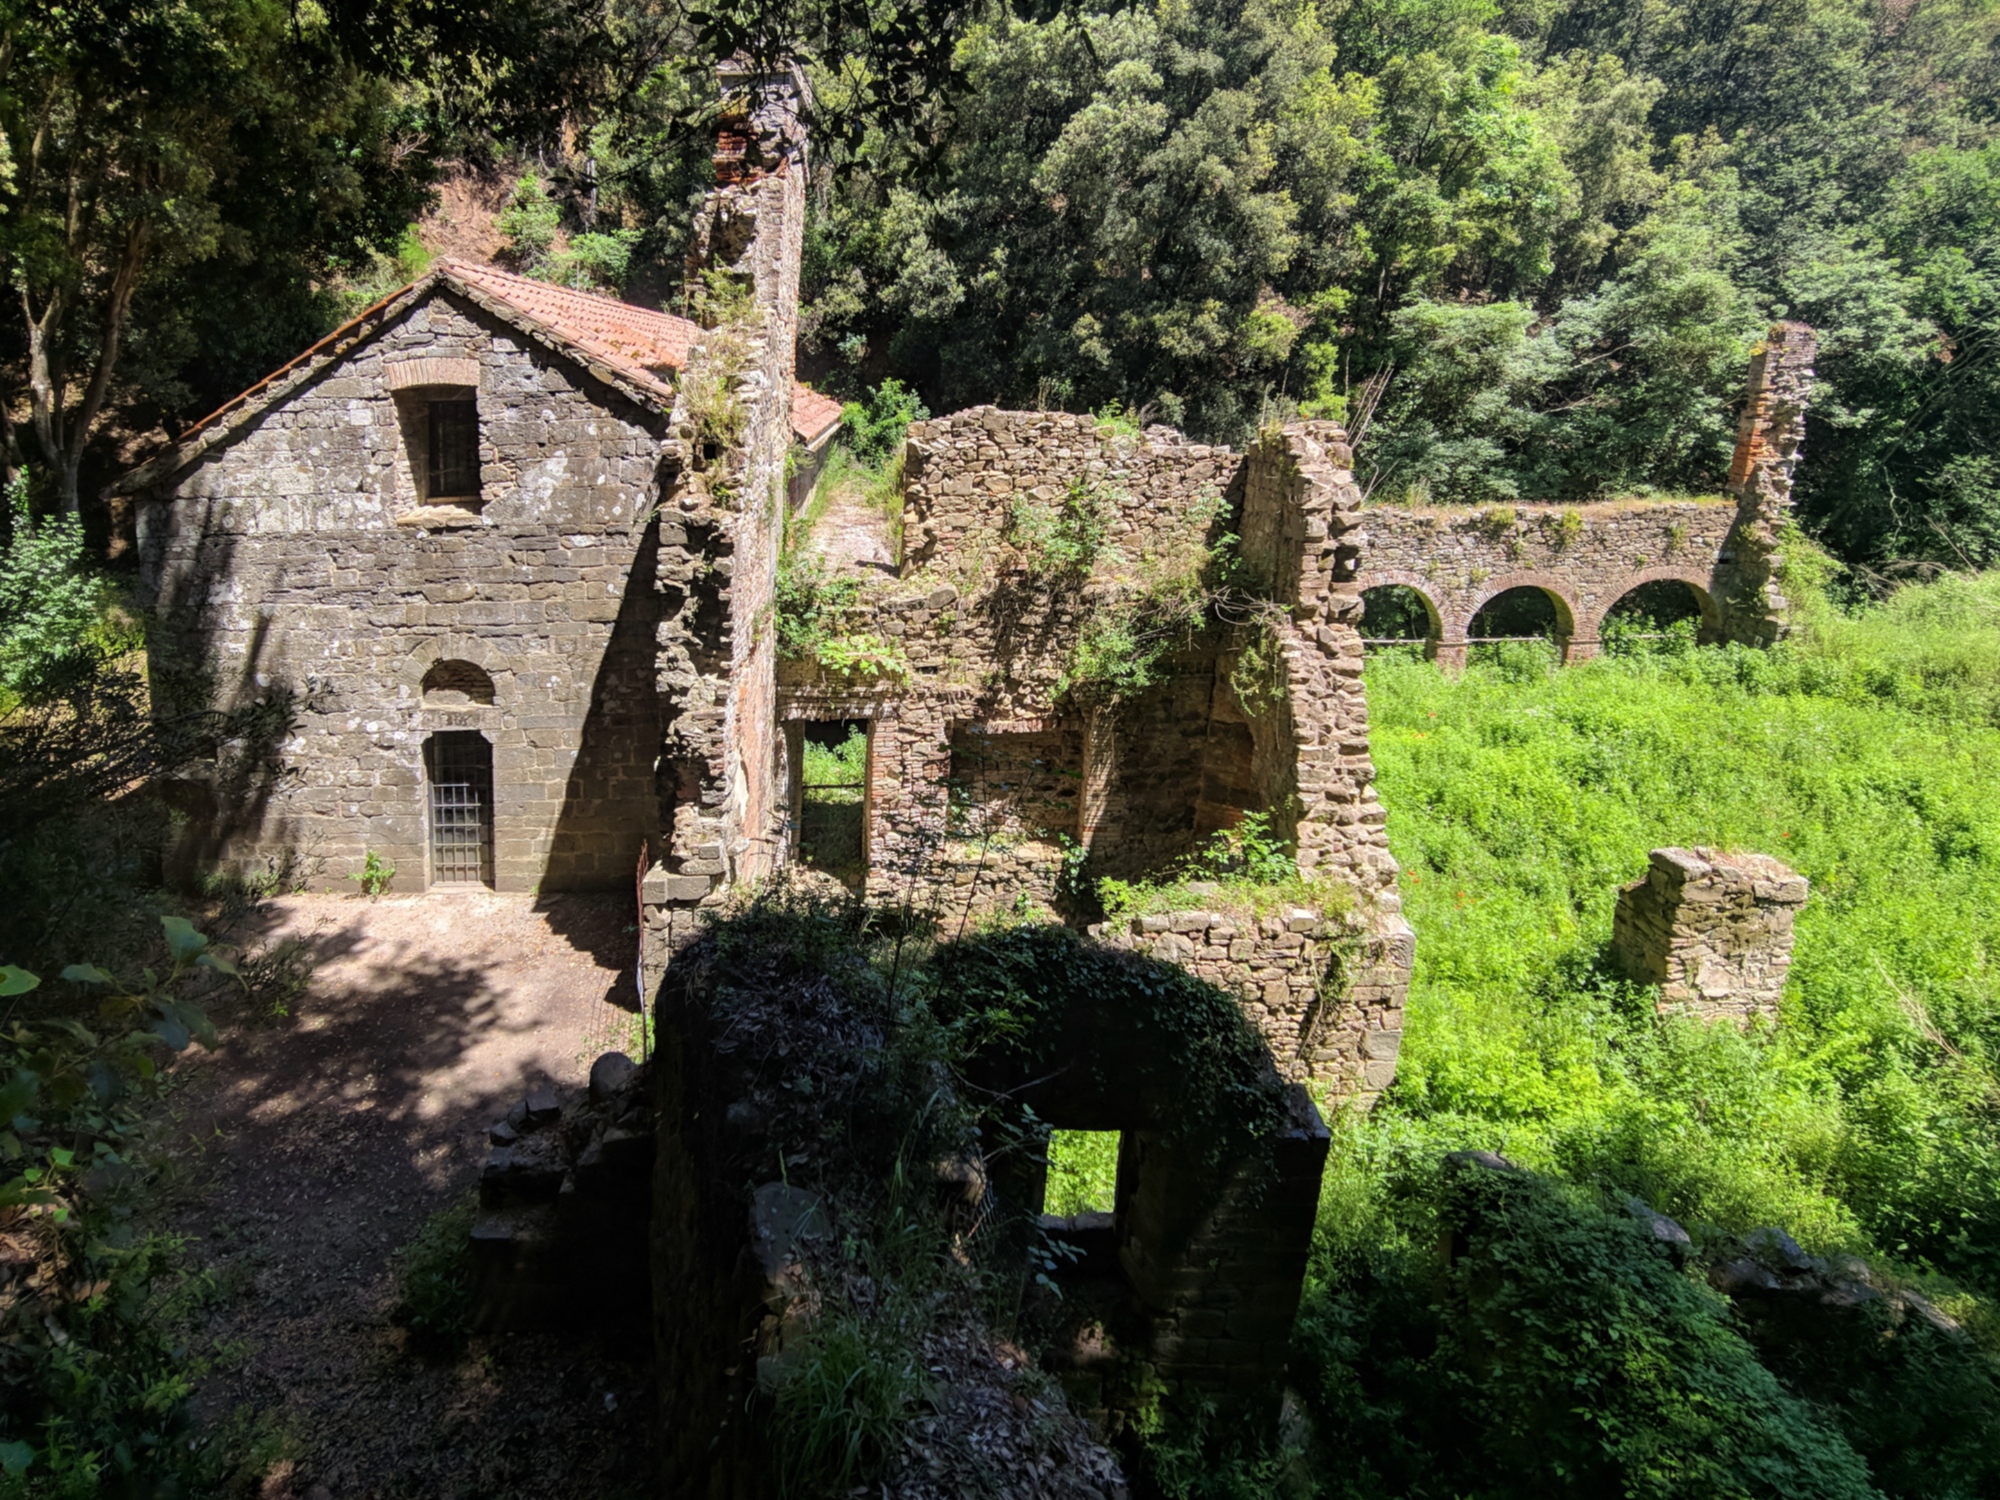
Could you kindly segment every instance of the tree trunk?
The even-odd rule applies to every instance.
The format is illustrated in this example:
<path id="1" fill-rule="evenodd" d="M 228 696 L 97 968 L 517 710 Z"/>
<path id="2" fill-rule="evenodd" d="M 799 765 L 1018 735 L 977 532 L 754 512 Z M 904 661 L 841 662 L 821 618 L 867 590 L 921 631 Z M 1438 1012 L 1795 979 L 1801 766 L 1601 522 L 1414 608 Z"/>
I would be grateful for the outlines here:
<path id="1" fill-rule="evenodd" d="M 115 370 L 130 305 L 149 245 L 150 223 L 142 218 L 130 226 L 106 295 L 97 360 L 77 408 L 66 413 L 67 384 L 51 360 L 50 347 L 61 325 L 65 305 L 60 292 L 53 292 L 40 317 L 35 316 L 27 287 L 21 287 L 21 302 L 29 333 L 29 375 L 32 423 L 44 456 L 56 474 L 60 507 L 64 514 L 75 515 L 80 511 L 79 477 L 82 459 Z"/>

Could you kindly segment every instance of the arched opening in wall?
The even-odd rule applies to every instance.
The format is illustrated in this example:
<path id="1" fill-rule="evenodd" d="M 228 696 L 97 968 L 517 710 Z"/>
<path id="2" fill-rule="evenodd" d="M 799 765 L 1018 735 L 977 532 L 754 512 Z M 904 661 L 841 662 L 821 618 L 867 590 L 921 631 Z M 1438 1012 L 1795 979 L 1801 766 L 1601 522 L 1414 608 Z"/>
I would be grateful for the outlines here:
<path id="1" fill-rule="evenodd" d="M 1599 631 L 1604 652 L 1616 655 L 1677 654 L 1690 650 L 1702 639 L 1704 619 L 1704 597 L 1696 587 L 1681 579 L 1659 579 L 1640 584 L 1619 598 L 1605 614 Z"/>
<path id="2" fill-rule="evenodd" d="M 428 807 L 430 884 L 445 886 L 493 885 L 493 803 L 492 746 L 477 731 L 442 731 L 432 735 L 424 746 Z"/>
<path id="3" fill-rule="evenodd" d="M 1440 633 L 1435 611 L 1430 601 L 1418 590 L 1406 584 L 1372 586 L 1362 592 L 1364 611 L 1361 629 L 1364 646 L 1371 651 L 1387 649 L 1425 651 Z"/>
<path id="4" fill-rule="evenodd" d="M 1467 634 L 1473 645 L 1472 657 L 1513 665 L 1528 665 L 1522 658 L 1546 659 L 1549 666 L 1559 662 L 1562 644 L 1568 633 L 1565 611 L 1555 597 L 1544 588 L 1528 585 L 1506 589 L 1484 603 L 1469 624 Z"/>
<path id="5" fill-rule="evenodd" d="M 798 768 L 797 841 L 799 863 L 835 878 L 858 892 L 866 878 L 866 807 L 870 724 L 860 720 L 809 722 L 803 725 L 801 763 Z"/>
<path id="6" fill-rule="evenodd" d="M 422 681 L 422 700 L 425 707 L 491 706 L 495 700 L 494 684 L 490 676 L 484 669 L 469 661 L 448 659 L 436 662 L 427 670 Z"/>

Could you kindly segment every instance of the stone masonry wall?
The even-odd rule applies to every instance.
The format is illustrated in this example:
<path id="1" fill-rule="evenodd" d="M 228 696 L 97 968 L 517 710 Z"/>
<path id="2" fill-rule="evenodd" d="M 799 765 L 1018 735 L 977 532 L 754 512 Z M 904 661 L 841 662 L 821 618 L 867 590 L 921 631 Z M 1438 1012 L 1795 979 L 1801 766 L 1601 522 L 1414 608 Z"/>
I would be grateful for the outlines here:
<path id="1" fill-rule="evenodd" d="M 1297 846 L 1301 871 L 1350 883 L 1360 897 L 1356 940 L 1372 957 L 1330 979 L 1329 946 L 1289 956 L 1290 932 L 1272 935 L 1251 1010 L 1276 1052 L 1309 1076 L 1360 1089 L 1392 1062 L 1410 953 L 1369 757 L 1355 569 L 1358 498 L 1340 430 L 1317 423 L 1265 439 L 1252 455 L 1120 434 L 1077 416 L 980 410 L 912 427 L 906 536 L 919 539 L 899 582 L 871 587 L 842 627 L 894 645 L 903 669 L 862 684 L 789 663 L 780 680 L 780 716 L 793 720 L 863 719 L 872 725 L 866 809 L 867 892 L 876 901 L 916 897 L 943 910 L 1004 905 L 1020 893 L 1051 901 L 1067 868 L 1062 834 L 1087 851 L 1091 873 L 1131 879 L 1163 874 L 1214 831 L 1260 810 Z M 1149 558 L 1189 557 L 1232 528 L 1262 599 L 1243 602 L 1243 623 L 1212 624 L 1163 661 L 1153 686 L 1118 700 L 1081 700 L 1065 690 L 1065 671 L 1092 610 L 1142 583 Z M 1052 506 L 1081 481 L 1116 499 L 1109 552 L 1086 577 L 1048 573 L 1007 541 L 1008 510 L 1023 496 Z M 996 790 L 973 773 L 968 746 L 1052 748 L 1045 768 Z M 1249 705 L 1238 694 L 1246 658 L 1261 661 L 1268 680 Z M 1036 826 L 1019 815 L 1022 789 L 1061 813 Z M 1263 993 L 1282 978 L 1286 999 L 1266 1006 Z"/>
<path id="2" fill-rule="evenodd" d="M 1554 603 L 1565 661 L 1585 661 L 1599 652 L 1601 625 L 1610 609 L 1631 590 L 1650 581 L 1678 580 L 1692 587 L 1701 611 L 1703 640 L 1768 644 L 1782 635 L 1787 604 L 1776 584 L 1778 536 L 1790 512 L 1791 481 L 1811 392 L 1816 340 L 1805 324 L 1774 324 L 1751 362 L 1726 500 L 1719 502 L 1621 502 L 1573 506 L 1513 504 L 1468 508 L 1368 509 L 1362 587 L 1404 585 L 1422 597 L 1430 618 L 1431 646 L 1441 666 L 1464 666 L 1472 620 L 1486 603 L 1513 587 L 1539 587 Z"/>
<path id="3" fill-rule="evenodd" d="M 1784 634 L 1788 605 L 1777 583 L 1779 537 L 1791 510 L 1792 475 L 1805 432 L 1805 416 L 1811 394 L 1817 345 L 1813 330 L 1804 324 L 1785 322 L 1774 325 L 1753 357 L 1729 483 L 1738 508 L 1737 523 L 1717 568 L 1717 592 L 1728 638 L 1754 644 L 1767 644 Z"/>
<path id="4" fill-rule="evenodd" d="M 977 407 L 911 426 L 905 452 L 904 576 L 944 566 L 962 576 L 975 576 L 978 563 L 995 549 L 1010 508 L 1019 495 L 1055 505 L 1079 482 L 1095 485 L 1117 505 L 1111 544 L 1135 551 L 1187 526 L 1199 499 L 1221 500 L 1241 461 L 1231 449 L 1184 443 L 1162 428 L 1143 438 L 1117 433 L 1088 416 L 1057 412 L 1035 413 Z"/>
<path id="5" fill-rule="evenodd" d="M 772 601 L 783 521 L 785 461 L 789 450 L 807 147 L 798 114 L 809 96 L 798 74 L 752 75 L 731 65 L 722 69 L 722 89 L 742 113 L 730 116 L 716 164 L 717 184 L 700 215 L 689 261 L 690 283 L 717 273 L 748 289 L 750 318 L 718 327 L 690 349 L 667 452 L 656 682 L 671 727 L 660 756 L 663 835 L 642 887 L 649 929 L 659 934 L 661 955 L 693 929 L 695 908 L 719 900 L 730 881 L 762 879 L 783 859 L 786 801 L 778 781 L 783 741 L 775 714 L 775 648 Z M 709 430 L 689 395 L 719 380 L 742 421 L 735 441 L 710 452 Z"/>
<path id="6" fill-rule="evenodd" d="M 1272 1047 L 1274 1061 L 1287 1079 L 1320 1082 L 1330 1094 L 1369 1107 L 1394 1079 L 1414 954 L 1414 936 L 1406 922 L 1392 914 L 1327 915 L 1303 906 L 1265 915 L 1194 908 L 1128 918 L 1125 923 L 1094 926 L 1091 933 L 1113 946 L 1176 963 L 1236 997 Z"/>
<path id="7" fill-rule="evenodd" d="M 291 773 L 243 806 L 196 781 L 179 792 L 192 817 L 186 858 L 249 872 L 298 857 L 326 888 L 341 888 L 371 848 L 397 867 L 396 890 L 426 884 L 424 740 L 438 729 L 475 729 L 493 745 L 496 882 L 501 890 L 617 885 L 629 879 L 638 830 L 651 818 L 658 714 L 649 667 L 652 549 L 641 545 L 653 499 L 661 419 L 452 292 L 399 302 L 358 333 L 352 351 L 184 470 L 137 497 L 143 586 L 164 627 L 212 663 L 212 676 L 183 690 L 224 704 L 273 686 L 291 686 L 302 708 L 284 751 Z M 483 507 L 449 513 L 419 504 L 395 394 L 399 373 L 418 361 L 438 361 L 477 380 Z M 425 705 L 421 681 L 433 663 L 457 659 L 482 667 L 495 684 L 492 704 Z"/>
<path id="8" fill-rule="evenodd" d="M 1660 1008 L 1687 1004 L 1708 1017 L 1746 1021 L 1755 1016 L 1776 1017 L 1790 963 L 1796 914 L 1809 895 L 1808 881 L 1769 855 L 1666 847 L 1652 851 L 1647 876 L 1621 888 L 1614 916 L 1613 952 L 1633 979 L 1660 985 Z"/>

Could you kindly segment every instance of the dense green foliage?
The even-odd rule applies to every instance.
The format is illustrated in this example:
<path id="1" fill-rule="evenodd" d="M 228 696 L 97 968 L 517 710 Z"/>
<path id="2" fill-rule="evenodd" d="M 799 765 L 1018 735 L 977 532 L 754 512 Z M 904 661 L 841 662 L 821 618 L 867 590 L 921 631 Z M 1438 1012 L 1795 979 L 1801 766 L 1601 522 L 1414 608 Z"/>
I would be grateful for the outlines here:
<path id="1" fill-rule="evenodd" d="M 807 336 L 837 367 L 908 377 L 943 410 L 983 400 L 1089 408 L 1117 400 L 1227 440 L 1273 409 L 1340 415 L 1365 434 L 1363 473 L 1383 497 L 1572 496 L 1719 485 L 1750 345 L 1773 315 L 1803 317 L 1821 331 L 1823 377 L 1801 482 L 1808 513 L 1846 555 L 1984 561 L 2000 548 L 2000 460 L 1992 448 L 1999 194 L 1991 8 L 1961 0 L 1885 9 L 1865 0 L 1791 0 L 1776 9 L 1705 0 L 1557 7 L 1460 0 L 1354 0 L 1330 6 L 1161 2 L 1032 22 L 995 18 L 960 47 L 968 93 L 943 132 L 942 172 L 919 182 L 898 139 L 880 135 L 842 164 L 809 232 Z"/>
<path id="2" fill-rule="evenodd" d="M 1454 681 L 1422 661 L 1385 653 L 1369 663 L 1372 740 L 1407 909 L 1421 937 L 1398 1082 L 1371 1117 L 1342 1123 L 1322 1209 L 1322 1239 L 1301 1335 L 1318 1372 L 1322 1438 L 1372 1459 L 1330 1494 L 1856 1493 L 1857 1456 L 1876 1492 L 1930 1496 L 1984 1493 L 1995 1480 L 1982 1438 L 2000 1414 L 1987 1340 L 2000 1279 L 2000 1144 L 1991 935 L 2000 928 L 2000 638 L 1992 619 L 2000 582 L 1949 578 L 1846 616 L 1808 601 L 1804 637 L 1771 652 L 1682 648 L 1560 669 L 1537 647 L 1502 647 Z M 1747 1033 L 1653 1014 L 1651 995 L 1613 974 L 1604 956 L 1617 885 L 1641 874 L 1649 847 L 1708 843 L 1775 853 L 1812 879 L 1781 1024 Z M 1973 1333 L 1949 1338 L 1914 1327 L 1747 1350 L 1732 1323 L 1635 1231 L 1622 1206 L 1631 1197 L 1678 1217 L 1703 1246 L 1763 1224 L 1784 1225 L 1816 1251 L 1852 1251 L 1930 1283 Z M 1482 1207 L 1438 1172 L 1445 1152 L 1495 1149 L 1549 1179 Z M 1442 1228 L 1470 1237 L 1471 1253 L 1444 1273 L 1435 1254 Z"/>
<path id="3" fill-rule="evenodd" d="M 194 1469 L 185 1403 L 205 1364 L 176 1342 L 184 1314 L 206 1289 L 182 1272 L 175 1242 L 136 1234 L 131 1222 L 132 1138 L 158 1091 L 161 1059 L 196 1040 L 213 1047 L 217 1037 L 201 1006 L 190 1001 L 218 978 L 235 979 L 237 968 L 184 919 L 167 918 L 165 963 L 122 978 L 92 963 L 73 963 L 47 981 L 19 967 L 0 966 L 0 993 L 9 1007 L 0 1042 L 0 1219 L 17 1250 L 31 1252 L 36 1274 L 13 1278 L 0 1308 L 0 1380 L 10 1395 L 0 1413 L 0 1495 L 81 1497 Z"/>

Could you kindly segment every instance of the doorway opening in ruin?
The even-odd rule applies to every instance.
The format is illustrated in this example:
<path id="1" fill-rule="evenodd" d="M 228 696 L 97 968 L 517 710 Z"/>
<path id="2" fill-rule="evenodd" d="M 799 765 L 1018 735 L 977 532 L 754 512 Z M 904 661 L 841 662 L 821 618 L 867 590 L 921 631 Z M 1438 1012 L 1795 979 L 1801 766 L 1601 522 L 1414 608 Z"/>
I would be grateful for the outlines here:
<path id="1" fill-rule="evenodd" d="M 1545 589 L 1530 584 L 1507 589 L 1487 601 L 1473 617 L 1466 632 L 1471 642 L 1493 644 L 1546 641 L 1560 647 L 1570 633 L 1567 612 L 1557 598 Z"/>
<path id="2" fill-rule="evenodd" d="M 436 886 L 493 885 L 493 796 L 492 747 L 478 731 L 442 731 L 431 735 L 424 748 L 428 801 L 430 884 Z"/>
<path id="3" fill-rule="evenodd" d="M 1417 589 L 1406 584 L 1374 586 L 1363 591 L 1364 613 L 1361 628 L 1364 646 L 1371 650 L 1390 648 L 1414 648 L 1419 651 L 1427 650 L 1440 633 L 1437 612 L 1431 601 Z"/>
<path id="4" fill-rule="evenodd" d="M 866 820 L 871 723 L 860 720 L 806 722 L 802 727 L 802 756 L 798 769 L 798 860 L 806 866 L 833 876 L 858 893 L 866 878 Z"/>
<path id="5" fill-rule="evenodd" d="M 1643 583 L 1624 594 L 1606 612 L 1599 632 L 1606 654 L 1623 655 L 1673 652 L 1687 649 L 1705 639 L 1705 621 L 1712 612 L 1701 590 L 1681 579 L 1657 579 Z"/>

